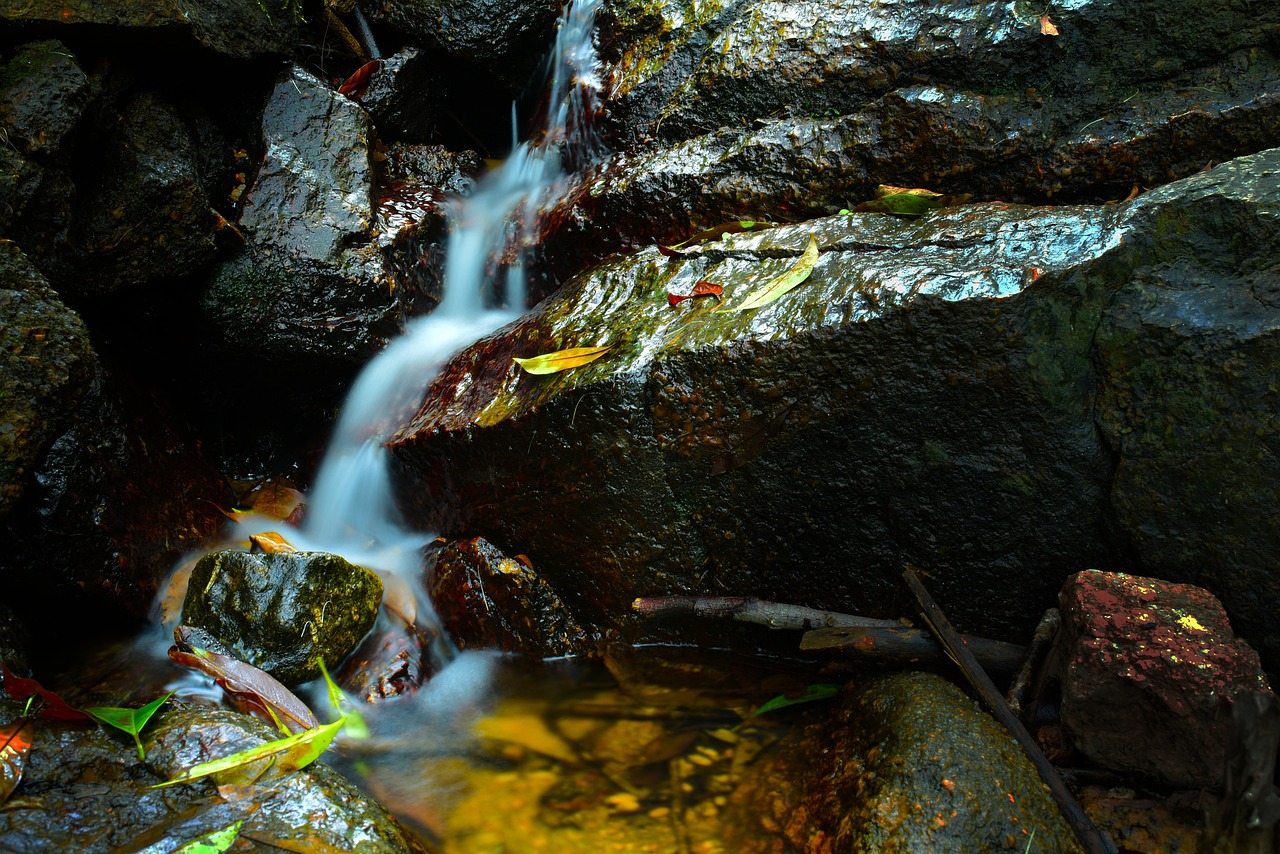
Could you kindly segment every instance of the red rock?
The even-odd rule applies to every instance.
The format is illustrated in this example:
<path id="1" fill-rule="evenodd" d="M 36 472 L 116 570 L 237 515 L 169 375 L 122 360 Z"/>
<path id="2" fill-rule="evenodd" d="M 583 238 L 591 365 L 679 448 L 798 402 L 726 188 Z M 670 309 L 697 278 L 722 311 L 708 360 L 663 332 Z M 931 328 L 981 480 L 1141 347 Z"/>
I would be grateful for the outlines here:
<path id="1" fill-rule="evenodd" d="M 1177 787 L 1213 787 L 1219 782 L 1230 723 L 1231 702 L 1240 691 L 1270 689 L 1255 650 L 1235 637 L 1221 602 L 1201 587 L 1090 569 L 1068 578 L 1060 595 L 1063 623 L 1060 645 L 1063 664 L 1062 718 L 1077 748 L 1094 762 L 1117 770 L 1139 773 Z"/>

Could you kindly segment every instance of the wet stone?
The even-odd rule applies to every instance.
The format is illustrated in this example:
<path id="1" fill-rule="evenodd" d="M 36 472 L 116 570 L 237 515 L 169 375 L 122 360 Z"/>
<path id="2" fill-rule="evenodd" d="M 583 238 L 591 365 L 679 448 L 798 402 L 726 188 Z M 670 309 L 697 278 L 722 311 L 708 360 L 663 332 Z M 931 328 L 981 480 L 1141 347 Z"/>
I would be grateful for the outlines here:
<path id="1" fill-rule="evenodd" d="M 264 554 L 224 551 L 204 556 L 193 568 L 183 609 L 183 622 L 207 630 L 241 659 L 266 671 L 288 686 L 320 677 L 319 663 L 322 657 L 328 667 L 335 668 L 359 643 L 376 621 L 383 591 L 382 581 L 375 573 L 352 564 L 339 556 L 319 552 Z"/>
<path id="2" fill-rule="evenodd" d="M 0 71 L 0 126 L 9 145 L 19 148 L 25 154 L 55 155 L 61 150 L 68 135 L 76 126 L 94 93 L 94 87 L 70 50 L 56 39 L 22 45 Z"/>
<path id="3" fill-rule="evenodd" d="M 1123 574 L 1090 570 L 1071 577 L 1060 594 L 1063 620 L 1059 649 L 1063 666 L 1061 714 L 1077 748 L 1098 765 L 1146 776 L 1178 788 L 1212 788 L 1220 782 L 1234 698 L 1243 692 L 1271 692 L 1255 651 L 1235 636 L 1222 605 L 1204 588 Z"/>

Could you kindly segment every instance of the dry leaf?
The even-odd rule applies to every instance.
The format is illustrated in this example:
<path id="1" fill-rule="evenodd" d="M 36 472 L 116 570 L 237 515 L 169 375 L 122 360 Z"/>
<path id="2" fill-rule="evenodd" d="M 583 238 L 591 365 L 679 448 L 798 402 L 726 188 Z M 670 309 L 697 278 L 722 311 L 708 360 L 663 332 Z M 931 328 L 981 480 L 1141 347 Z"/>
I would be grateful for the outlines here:
<path id="1" fill-rule="evenodd" d="M 572 348 L 526 358 L 512 357 L 514 361 L 527 373 L 538 375 L 552 374 L 587 364 L 603 356 L 612 347 L 609 346 Z"/>
<path id="2" fill-rule="evenodd" d="M 1050 36 L 1059 36 L 1059 29 L 1051 22 L 1049 15 L 1046 13 L 1040 17 L 1040 30 L 1042 34 Z"/>
<path id="3" fill-rule="evenodd" d="M 264 532 L 256 535 L 250 535 L 251 551 L 255 549 L 267 554 L 284 553 L 296 553 L 298 550 L 285 540 L 283 536 L 276 532 Z"/>
<path id="4" fill-rule="evenodd" d="M 814 268 L 819 254 L 816 236 L 811 233 L 807 247 L 797 263 L 789 270 L 755 291 L 743 303 L 726 309 L 732 311 L 739 311 L 759 308 L 776 300 L 806 280 Z"/>
<path id="5" fill-rule="evenodd" d="M 703 296 L 713 296 L 718 299 L 723 292 L 723 287 L 717 284 L 707 281 L 699 281 L 695 285 L 690 294 L 682 294 L 668 293 L 668 300 L 670 305 L 674 306 L 688 299 L 692 299 Z"/>

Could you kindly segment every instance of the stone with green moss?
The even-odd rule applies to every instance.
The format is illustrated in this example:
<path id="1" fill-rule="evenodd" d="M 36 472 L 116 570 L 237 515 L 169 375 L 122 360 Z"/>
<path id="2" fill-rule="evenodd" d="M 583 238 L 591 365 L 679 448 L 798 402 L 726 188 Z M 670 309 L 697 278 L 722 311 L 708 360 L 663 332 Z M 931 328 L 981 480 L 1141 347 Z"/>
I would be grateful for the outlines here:
<path id="1" fill-rule="evenodd" d="M 222 550 L 205 556 L 193 568 L 183 608 L 183 622 L 207 630 L 242 659 L 272 674 L 284 684 L 297 684 L 320 676 L 320 660 L 333 667 L 352 651 L 376 621 L 383 590 L 382 580 L 374 573 L 327 552 L 258 554 Z"/>

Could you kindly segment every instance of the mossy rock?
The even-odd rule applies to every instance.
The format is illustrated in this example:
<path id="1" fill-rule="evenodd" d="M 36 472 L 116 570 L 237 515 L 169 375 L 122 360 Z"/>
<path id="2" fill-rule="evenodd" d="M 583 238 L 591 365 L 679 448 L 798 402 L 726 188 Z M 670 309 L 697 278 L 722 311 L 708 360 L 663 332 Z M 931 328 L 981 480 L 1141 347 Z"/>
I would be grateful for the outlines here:
<path id="1" fill-rule="evenodd" d="M 238 657 L 268 672 L 288 686 L 320 677 L 320 658 L 332 667 L 351 652 L 372 626 L 377 616 L 384 588 L 379 576 L 334 554 L 316 552 L 267 554 L 221 551 L 203 557 L 193 569 L 184 603 L 183 622 L 206 630 L 230 648 Z"/>

